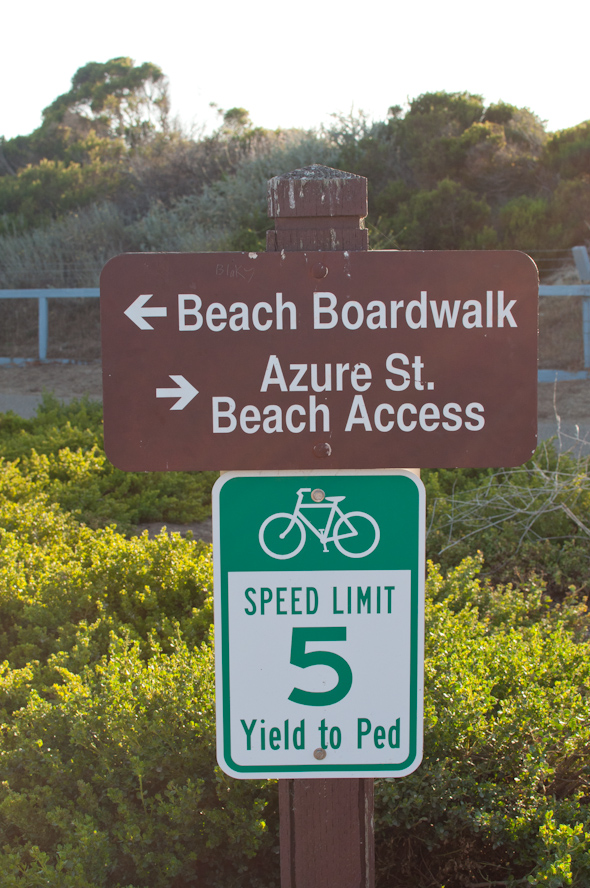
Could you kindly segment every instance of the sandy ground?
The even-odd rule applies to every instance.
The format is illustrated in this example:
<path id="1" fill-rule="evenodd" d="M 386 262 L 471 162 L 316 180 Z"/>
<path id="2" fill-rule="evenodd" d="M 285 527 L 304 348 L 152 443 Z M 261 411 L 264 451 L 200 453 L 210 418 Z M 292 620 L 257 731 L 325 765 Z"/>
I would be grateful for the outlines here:
<path id="1" fill-rule="evenodd" d="M 61 399 L 66 400 L 86 395 L 93 400 L 102 400 L 102 386 L 101 365 L 99 361 L 87 364 L 34 363 L 20 364 L 8 364 L 0 365 L 0 413 L 11 409 L 23 416 L 29 417 L 33 416 L 44 392 L 51 392 Z"/>

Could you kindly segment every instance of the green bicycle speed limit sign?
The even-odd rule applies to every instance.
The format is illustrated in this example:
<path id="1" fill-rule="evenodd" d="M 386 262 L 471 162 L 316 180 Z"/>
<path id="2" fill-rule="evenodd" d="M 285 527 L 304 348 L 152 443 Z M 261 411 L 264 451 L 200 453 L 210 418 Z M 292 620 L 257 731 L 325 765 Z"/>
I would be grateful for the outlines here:
<path id="1" fill-rule="evenodd" d="M 314 472 L 299 471 L 227 473 L 218 480 L 213 491 L 217 724 L 217 756 L 222 770 L 237 778 L 356 776 L 405 776 L 419 765 L 422 753 L 424 566 L 424 489 L 418 478 L 406 470 L 350 471 Z"/>

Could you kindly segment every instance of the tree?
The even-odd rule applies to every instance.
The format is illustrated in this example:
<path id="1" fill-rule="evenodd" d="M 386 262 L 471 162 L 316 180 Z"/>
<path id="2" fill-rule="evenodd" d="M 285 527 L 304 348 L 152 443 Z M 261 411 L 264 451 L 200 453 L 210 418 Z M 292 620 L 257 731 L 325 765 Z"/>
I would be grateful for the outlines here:
<path id="1" fill-rule="evenodd" d="M 585 121 L 577 126 L 555 133 L 546 144 L 543 160 L 548 167 L 563 177 L 570 178 L 585 174 L 590 174 L 590 121 Z"/>
<path id="2" fill-rule="evenodd" d="M 444 178 L 448 172 L 441 163 L 440 148 L 441 142 L 458 137 L 474 123 L 481 121 L 484 110 L 483 100 L 481 96 L 468 93 L 455 93 L 438 92 L 423 94 L 412 101 L 408 112 L 402 120 L 392 118 L 390 125 L 396 134 L 396 140 L 414 175 L 416 185 L 423 188 L 432 188 L 434 184 Z"/>
<path id="3" fill-rule="evenodd" d="M 393 227 L 400 247 L 404 249 L 416 249 L 437 250 L 491 248 L 495 247 L 495 233 L 489 225 L 490 209 L 485 200 L 478 199 L 476 195 L 457 182 L 447 178 L 439 182 L 433 190 L 421 190 L 414 193 L 407 202 L 402 203 L 392 219 Z"/>
<path id="4" fill-rule="evenodd" d="M 168 130 L 169 102 L 166 79 L 158 66 L 148 62 L 136 66 L 130 57 L 113 58 L 105 63 L 90 62 L 77 70 L 72 79 L 72 88 L 54 100 L 43 112 L 42 129 L 53 124 L 71 126 L 77 123 L 83 129 L 94 129 L 99 135 L 124 139 L 130 146 L 144 141 L 157 130 Z"/>
<path id="5" fill-rule="evenodd" d="M 40 127 L 30 134 L 0 141 L 0 176 L 14 175 L 29 165 L 36 165 L 42 160 L 83 163 L 94 162 L 98 145 L 100 154 L 112 154 L 114 144 L 120 143 L 121 148 L 134 148 L 151 142 L 156 135 L 169 135 L 169 105 L 166 80 L 160 68 L 152 63 L 146 63 L 136 66 L 130 58 L 122 57 L 103 63 L 90 62 L 79 69 L 73 76 L 71 90 L 57 97 L 43 112 L 43 121 Z"/>
<path id="6" fill-rule="evenodd" d="M 68 212 L 105 198 L 125 200 L 134 187 L 129 168 L 132 155 L 149 146 L 157 139 L 168 141 L 176 137 L 170 130 L 168 122 L 169 107 L 166 80 L 160 68 L 149 62 L 137 65 L 127 56 L 101 63 L 90 62 L 77 70 L 72 79 L 71 90 L 57 97 L 43 112 L 43 123 L 30 135 L 0 141 L 0 213 L 3 229 L 17 231 L 44 224 Z"/>

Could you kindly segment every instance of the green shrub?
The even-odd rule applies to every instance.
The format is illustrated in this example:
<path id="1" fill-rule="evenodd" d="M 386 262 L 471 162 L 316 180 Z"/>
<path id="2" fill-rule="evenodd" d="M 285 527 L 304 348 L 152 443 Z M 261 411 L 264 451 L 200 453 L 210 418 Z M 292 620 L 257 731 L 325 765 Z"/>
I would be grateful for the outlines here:
<path id="1" fill-rule="evenodd" d="M 546 144 L 543 159 L 545 164 L 565 178 L 571 178 L 590 173 L 590 121 L 586 121 L 571 128 L 559 131 L 552 135 Z"/>
<path id="2" fill-rule="evenodd" d="M 53 653 L 68 652 L 77 668 L 105 654 L 110 631 L 119 631 L 123 626 L 132 637 L 145 643 L 152 634 L 167 647 L 180 630 L 188 643 L 199 645 L 207 633 L 212 613 L 211 552 L 205 544 L 163 533 L 150 540 L 145 532 L 140 538 L 126 539 L 111 528 L 95 531 L 79 523 L 55 505 L 13 466 L 8 464 L 1 473 L 0 510 L 0 657 L 18 668 L 37 660 L 43 667 Z"/>
<path id="3" fill-rule="evenodd" d="M 176 534 L 125 538 L 112 527 L 93 530 L 55 503 L 42 478 L 24 472 L 22 465 L 5 462 L 0 469 L 0 786 L 0 864 L 3 885 L 135 888 L 158 886 L 272 886 L 278 858 L 270 851 L 276 842 L 273 822 L 274 794 L 268 785 L 230 780 L 215 765 L 213 669 L 211 640 L 212 608 L 211 547 Z"/>
<path id="4" fill-rule="evenodd" d="M 91 163 L 84 164 L 43 159 L 36 165 L 29 165 L 12 176 L 0 176 L 0 214 L 3 218 L 3 225 L 8 228 L 11 224 L 15 227 L 30 228 L 46 223 L 76 209 L 114 197 L 118 191 L 123 190 L 124 181 L 122 164 L 115 151 L 114 156 L 105 158 L 94 156 Z"/>
<path id="5" fill-rule="evenodd" d="M 154 643 L 146 663 L 138 645 L 124 636 L 112 636 L 107 657 L 74 673 L 54 662 L 62 681 L 39 694 L 31 688 L 25 705 L 0 727 L 2 742 L 0 805 L 0 856 L 3 886 L 71 888 L 144 888 L 197 885 L 222 886 L 271 886 L 274 881 L 273 836 L 266 824 L 268 796 L 257 782 L 230 780 L 215 764 L 213 669 L 210 644 L 191 650 L 179 640 L 173 652 L 166 654 Z"/>
<path id="6" fill-rule="evenodd" d="M 590 724 L 587 713 L 590 690 L 590 665 L 588 642 L 578 643 L 570 628 L 580 620 L 580 607 L 549 607 L 538 587 L 527 593 L 509 587 L 496 589 L 478 580 L 479 560 L 467 559 L 445 579 L 438 568 L 429 571 L 426 619 L 425 757 L 420 769 L 402 781 L 380 781 L 377 785 L 376 837 L 379 884 L 385 888 L 411 885 L 417 888 L 452 888 L 489 884 L 573 885 L 585 888 L 590 877 L 590 818 L 586 801 L 590 785 Z"/>
<path id="7" fill-rule="evenodd" d="M 112 509 L 123 509 L 128 490 L 113 472 L 110 492 L 99 487 L 109 470 L 100 449 L 100 410 L 83 402 L 63 408 L 47 399 L 36 420 L 1 417 L 0 445 L 9 457 L 0 464 L 0 880 L 8 888 L 158 888 L 233 888 L 270 888 L 278 883 L 276 788 L 272 782 L 235 781 L 220 772 L 214 758 L 211 547 L 176 534 L 125 538 L 113 525 L 93 529 L 91 520 L 109 522 L 97 503 L 111 496 Z M 443 550 L 444 568 L 430 565 L 427 579 L 424 762 L 414 774 L 400 781 L 377 781 L 376 834 L 379 888 L 459 888 L 488 883 L 586 887 L 590 879 L 590 723 L 586 714 L 590 695 L 589 618 L 578 586 L 565 595 L 588 555 L 585 518 L 589 504 L 587 463 L 545 448 L 524 467 L 513 470 L 442 470 L 423 473 L 429 495 L 430 548 Z M 524 581 L 500 586 L 489 575 L 515 579 L 520 568 Z M 161 482 L 137 491 L 140 507 Z M 485 554 L 453 562 L 478 546 Z"/>
<path id="8" fill-rule="evenodd" d="M 494 248 L 497 240 L 495 233 L 489 225 L 490 208 L 486 201 L 459 183 L 447 177 L 438 182 L 433 189 L 416 191 L 407 202 L 401 203 L 392 220 L 400 246 L 405 249 L 440 250 Z"/>

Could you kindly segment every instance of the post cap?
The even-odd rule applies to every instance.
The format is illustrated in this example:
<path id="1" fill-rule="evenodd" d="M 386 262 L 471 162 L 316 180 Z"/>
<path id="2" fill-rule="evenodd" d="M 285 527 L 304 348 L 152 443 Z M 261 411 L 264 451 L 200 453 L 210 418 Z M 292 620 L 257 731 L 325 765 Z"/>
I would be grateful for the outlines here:
<path id="1" fill-rule="evenodd" d="M 273 218 L 305 216 L 354 216 L 363 220 L 368 212 L 367 178 L 352 173 L 317 164 L 313 164 L 272 178 L 268 183 L 268 215 Z"/>

